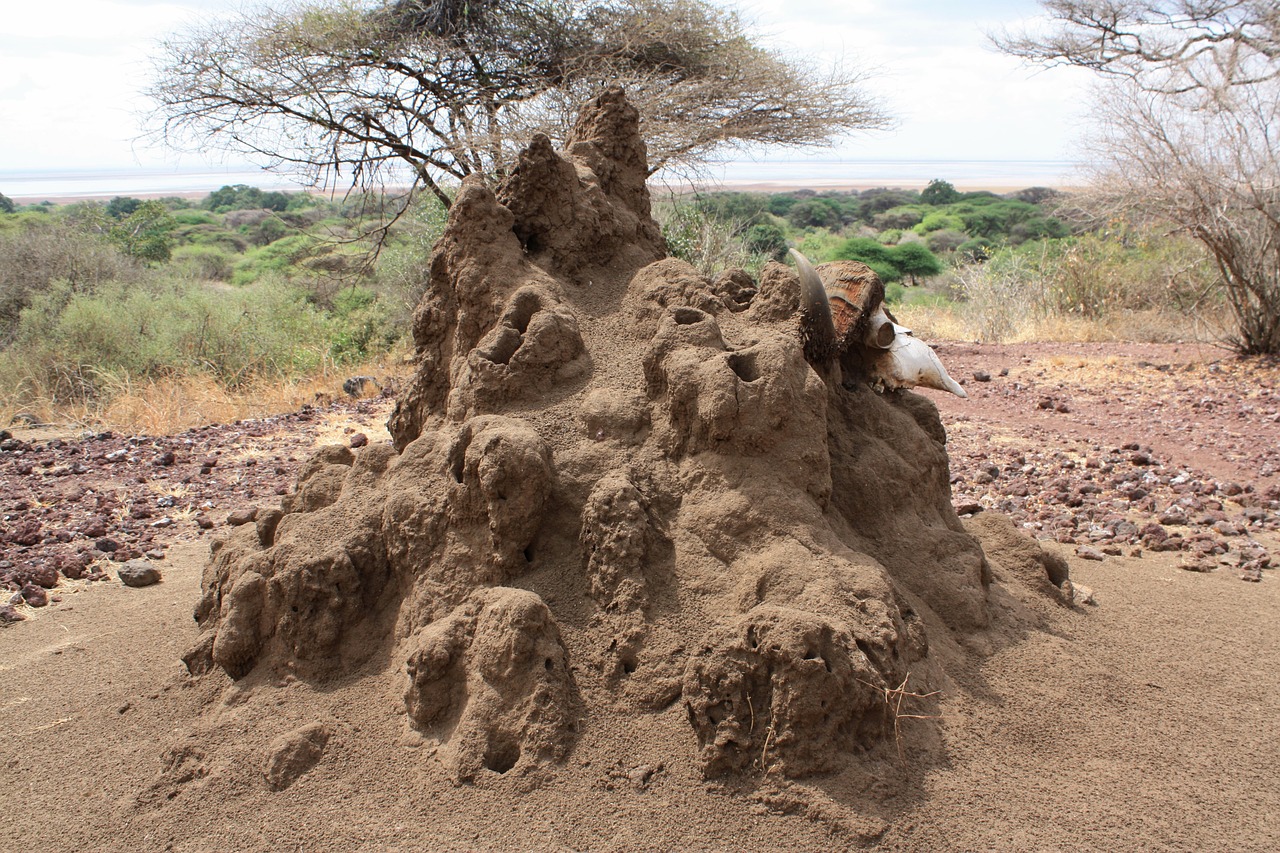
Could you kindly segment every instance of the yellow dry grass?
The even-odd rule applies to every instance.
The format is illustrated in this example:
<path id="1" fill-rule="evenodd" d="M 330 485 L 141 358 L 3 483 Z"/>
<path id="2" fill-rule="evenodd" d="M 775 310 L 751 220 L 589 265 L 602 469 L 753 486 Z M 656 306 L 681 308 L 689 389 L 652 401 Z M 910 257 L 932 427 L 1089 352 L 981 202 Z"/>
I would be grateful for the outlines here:
<path id="1" fill-rule="evenodd" d="M 1117 312 L 1098 318 L 1087 318 L 1075 315 L 1055 315 L 1025 318 L 999 343 L 1066 342 L 1084 343 L 1121 341 L 1162 343 L 1187 341 L 1208 343 L 1220 338 L 1224 324 L 1221 319 L 1199 315 L 1192 317 L 1168 311 L 1149 310 Z M 983 325 L 967 304 L 960 303 L 950 307 L 931 305 L 896 305 L 893 310 L 900 323 L 914 330 L 916 335 L 924 339 L 974 341 L 980 340 Z"/>
<path id="2" fill-rule="evenodd" d="M 327 403 L 343 397 L 342 384 L 347 377 L 358 375 L 385 377 L 402 369 L 395 359 L 389 358 L 336 370 L 331 366 L 312 375 L 270 381 L 264 380 L 236 389 L 228 389 L 210 376 L 198 374 L 135 382 L 125 378 L 116 380 L 101 399 L 67 404 L 55 403 L 50 396 L 30 393 L 0 396 L 0 426 L 32 420 L 65 428 L 103 428 L 138 434 L 165 435 L 200 426 L 295 411 L 306 403 Z"/>

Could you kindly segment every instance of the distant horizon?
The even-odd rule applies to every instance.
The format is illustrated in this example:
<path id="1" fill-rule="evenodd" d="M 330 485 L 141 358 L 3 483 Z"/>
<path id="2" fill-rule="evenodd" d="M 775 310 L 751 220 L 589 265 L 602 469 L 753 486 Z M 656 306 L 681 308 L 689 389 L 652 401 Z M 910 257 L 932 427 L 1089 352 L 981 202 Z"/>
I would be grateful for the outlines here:
<path id="1" fill-rule="evenodd" d="M 726 161 L 712 166 L 707 179 L 692 183 L 676 176 L 660 176 L 651 183 L 677 191 L 691 187 L 737 189 L 749 187 L 763 191 L 808 188 L 818 189 L 921 188 L 934 179 L 946 180 L 961 190 L 999 189 L 1007 191 L 1037 186 L 1068 187 L 1079 185 L 1078 164 L 1063 160 L 941 159 L 903 158 L 899 159 L 810 157 L 806 158 Z M 191 167 L 159 168 L 155 166 L 8 170 L 0 169 L 0 193 L 22 203 L 61 202 L 127 196 L 187 196 L 210 193 L 225 185 L 245 184 L 272 191 L 321 192 L 285 175 L 246 164 L 221 167 Z"/>

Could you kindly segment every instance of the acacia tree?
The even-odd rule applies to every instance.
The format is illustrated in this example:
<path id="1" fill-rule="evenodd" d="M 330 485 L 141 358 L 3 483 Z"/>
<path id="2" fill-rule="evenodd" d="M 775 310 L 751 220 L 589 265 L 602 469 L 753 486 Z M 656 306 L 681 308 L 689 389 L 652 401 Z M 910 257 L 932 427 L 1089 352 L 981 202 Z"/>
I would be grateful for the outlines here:
<path id="1" fill-rule="evenodd" d="M 1096 71 L 1104 89 L 1096 96 L 1097 133 L 1090 142 L 1095 163 L 1090 198 L 1094 213 L 1131 216 L 1167 223 L 1199 240 L 1217 265 L 1236 324 L 1227 341 L 1242 353 L 1280 353 L 1280 5 L 1258 0 L 1053 0 L 1042 3 L 1054 23 L 1050 31 L 997 35 L 994 43 L 1009 53 L 1040 64 L 1078 66 Z"/>
<path id="2" fill-rule="evenodd" d="M 887 119 L 863 92 L 859 76 L 840 70 L 823 75 L 755 45 L 738 14 L 702 0 L 314 0 L 290 6 L 255 10 L 194 28 L 163 42 L 150 95 L 156 103 L 156 133 L 172 146 L 208 149 L 211 145 L 264 157 L 270 167 L 300 169 L 315 186 L 372 187 L 390 183 L 427 189 L 448 206 L 447 184 L 470 174 L 501 177 L 513 166 L 516 152 L 538 131 L 562 142 L 580 103 L 610 83 L 623 83 L 644 124 L 653 170 L 695 166 L 717 150 L 731 145 L 813 145 L 847 131 L 883 126 Z"/>

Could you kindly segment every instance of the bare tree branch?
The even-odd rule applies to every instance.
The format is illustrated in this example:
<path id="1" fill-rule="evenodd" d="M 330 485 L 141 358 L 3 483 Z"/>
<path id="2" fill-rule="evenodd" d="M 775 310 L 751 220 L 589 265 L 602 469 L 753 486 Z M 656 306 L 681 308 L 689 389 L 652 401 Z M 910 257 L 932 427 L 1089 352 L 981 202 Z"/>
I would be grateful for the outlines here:
<path id="1" fill-rule="evenodd" d="M 1280 4 L 1255 0 L 1175 0 L 1144 2 L 1129 0 L 1049 0 L 1043 4 L 1057 28 L 1047 33 L 996 36 L 995 43 L 1008 52 L 1043 65 L 1068 64 L 1096 70 L 1101 81 L 1092 110 L 1099 127 L 1091 142 L 1095 171 L 1087 201 L 1094 216 L 1125 216 L 1166 223 L 1198 240 L 1216 263 L 1236 325 L 1227 342 L 1242 353 L 1280 353 Z"/>
<path id="2" fill-rule="evenodd" d="M 609 84 L 622 83 L 642 115 L 653 167 L 698 165 L 719 150 L 749 144 L 814 145 L 849 131 L 885 126 L 887 118 L 865 94 L 857 74 L 804 69 L 756 46 L 738 15 L 703 0 L 501 0 L 317 0 L 266 10 L 254 10 L 174 36 L 162 45 L 150 94 L 155 103 L 154 134 L 173 147 L 206 150 L 212 146 L 257 156 L 278 167 L 300 167 L 315 187 L 373 189 L 388 185 L 422 187 L 448 205 L 446 185 L 472 173 L 498 179 L 512 168 L 517 152 L 539 131 L 562 143 L 582 102 Z"/>

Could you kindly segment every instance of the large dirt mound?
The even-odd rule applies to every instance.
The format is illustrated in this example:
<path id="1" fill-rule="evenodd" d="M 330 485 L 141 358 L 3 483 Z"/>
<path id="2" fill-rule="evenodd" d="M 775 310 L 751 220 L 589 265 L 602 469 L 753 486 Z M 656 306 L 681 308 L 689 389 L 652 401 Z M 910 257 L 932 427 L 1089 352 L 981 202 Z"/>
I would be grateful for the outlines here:
<path id="1" fill-rule="evenodd" d="M 592 715 L 643 716 L 682 703 L 705 775 L 769 772 L 792 777 L 837 770 L 894 732 L 903 688 L 925 693 L 940 671 L 930 640 L 958 648 L 988 627 L 991 568 L 952 510 L 944 431 L 933 403 L 913 392 L 877 392 L 851 358 L 838 365 L 805 360 L 795 273 L 775 263 L 756 282 L 739 270 L 711 282 L 666 253 L 645 186 L 645 150 L 634 110 L 616 89 L 588 105 L 564 153 L 539 137 L 495 194 L 478 181 L 465 181 L 433 258 L 429 285 L 413 321 L 419 369 L 389 424 L 394 443 L 322 450 L 309 462 L 280 510 L 265 512 L 219 545 L 205 573 L 199 609 L 202 640 L 185 658 L 196 676 L 216 668 L 247 684 L 332 684 L 372 676 L 390 684 L 408 735 L 424 739 L 458 782 L 493 774 L 553 774 Z M 310 767 L 328 739 L 304 728 L 269 750 L 271 767 Z M 273 769 L 276 788 L 293 778 Z"/>

